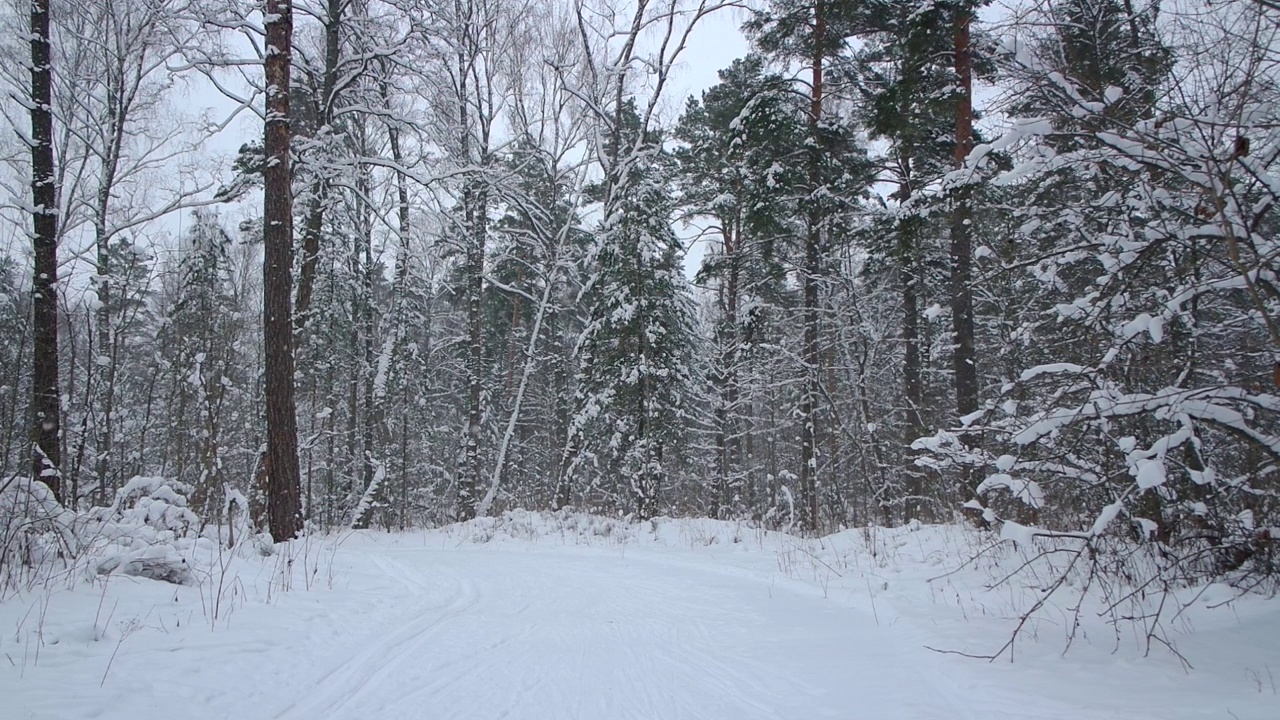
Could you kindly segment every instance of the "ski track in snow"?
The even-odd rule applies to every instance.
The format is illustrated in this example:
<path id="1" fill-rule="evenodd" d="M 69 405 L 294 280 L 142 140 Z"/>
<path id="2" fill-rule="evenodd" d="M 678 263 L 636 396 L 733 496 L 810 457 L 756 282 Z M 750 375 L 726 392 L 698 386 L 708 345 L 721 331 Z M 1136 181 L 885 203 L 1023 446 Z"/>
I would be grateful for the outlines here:
<path id="1" fill-rule="evenodd" d="M 358 709 L 368 706 L 363 700 L 401 666 L 421 656 L 435 628 L 477 606 L 480 596 L 469 581 L 454 579 L 450 600 L 441 607 L 421 608 L 418 618 L 401 628 L 393 629 L 348 660 L 329 671 L 316 683 L 317 693 L 308 695 L 305 700 L 278 714 L 278 718 L 299 718 L 336 717 L 353 707 Z M 405 584 L 407 593 L 412 598 L 420 598 L 426 585 L 418 574 L 401 565 L 377 555 L 369 555 L 374 564 Z"/>
<path id="2" fill-rule="evenodd" d="M 410 602 L 426 588 L 443 583 L 451 588 L 451 599 L 442 606 L 421 608 L 416 619 L 371 641 L 331 667 L 276 717 L 286 720 L 309 718 L 573 718 L 650 719 L 845 718 L 861 716 L 964 719 L 973 717 L 948 689 L 941 689 L 897 648 L 892 635 L 859 612 L 748 578 L 654 558 L 476 548 L 457 548 L 446 551 L 379 550 L 367 559 L 403 585 Z"/>

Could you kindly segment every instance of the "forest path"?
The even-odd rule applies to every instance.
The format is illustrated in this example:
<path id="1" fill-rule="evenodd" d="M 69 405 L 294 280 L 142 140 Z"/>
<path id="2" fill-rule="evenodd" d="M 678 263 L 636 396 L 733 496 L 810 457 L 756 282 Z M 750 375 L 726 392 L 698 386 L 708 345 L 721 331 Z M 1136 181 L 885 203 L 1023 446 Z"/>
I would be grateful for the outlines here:
<path id="1" fill-rule="evenodd" d="M 965 529 L 944 526 L 843 533 L 812 541 L 711 520 L 666 520 L 641 526 L 585 517 L 556 520 L 521 516 L 413 533 L 360 532 L 305 539 L 266 557 L 246 553 L 199 560 L 212 573 L 198 586 L 177 586 L 123 575 L 25 590 L 0 601 L 0 720 L 173 720 L 499 720 L 1179 720 L 1276 718 L 1276 638 L 1280 637 L 1280 611 L 1273 600 L 1249 598 L 1222 607 L 1223 587 L 1212 587 L 1185 613 L 1174 639 L 1197 667 L 1189 673 L 1173 654 L 1145 656 L 1140 631 L 1112 627 L 1089 599 L 1072 653 L 1061 655 L 1073 614 L 1065 599 L 1027 627 L 1012 665 L 932 652 L 926 647 L 989 653 L 1005 642 L 1019 607 L 1042 592 L 1038 586 L 992 585 L 1022 555 L 984 556 L 990 567 L 974 567 L 975 536 Z"/>
<path id="2" fill-rule="evenodd" d="M 965 720 L 977 706 L 939 683 L 923 647 L 908 644 L 869 615 L 729 568 L 699 564 L 695 556 L 510 546 L 360 550 L 402 587 L 402 594 L 377 600 L 403 610 L 404 621 L 317 664 L 324 669 L 299 699 L 277 716 L 292 719 L 505 718 L 606 720 L 884 718 Z"/>

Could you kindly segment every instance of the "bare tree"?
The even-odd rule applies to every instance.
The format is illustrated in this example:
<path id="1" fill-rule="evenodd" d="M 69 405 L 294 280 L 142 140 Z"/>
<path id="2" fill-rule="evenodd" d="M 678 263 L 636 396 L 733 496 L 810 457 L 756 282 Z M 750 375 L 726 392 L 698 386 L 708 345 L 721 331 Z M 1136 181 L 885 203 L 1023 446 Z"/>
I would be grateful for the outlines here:
<path id="1" fill-rule="evenodd" d="M 562 287 L 562 278 L 570 263 L 568 248 L 576 229 L 590 162 L 569 160 L 569 155 L 583 149 L 587 117 L 574 107 L 576 103 L 558 69 L 577 58 L 575 30 L 568 19 L 547 11 L 507 60 L 507 72 L 518 79 L 513 89 L 511 124 L 527 133 L 528 152 L 518 154 L 516 163 L 549 183 L 550 192 L 515 195 L 511 189 L 498 190 L 503 200 L 513 206 L 523 230 L 523 242 L 533 245 L 533 255 L 542 259 L 541 265 L 523 268 L 535 276 L 543 292 L 532 297 L 519 288 L 510 288 L 516 304 L 515 317 L 522 299 L 533 303 L 533 316 L 524 346 L 517 352 L 524 357 L 519 380 L 513 392 L 507 421 L 497 448 L 487 490 L 477 506 L 476 515 L 486 516 L 494 504 L 515 444 L 531 381 L 540 363 L 539 346 Z"/>
<path id="2" fill-rule="evenodd" d="M 195 27 L 182 22 L 187 0 L 106 0 L 68 5 L 53 26 L 59 41 L 58 56 L 68 69 L 54 91 L 55 111 L 67 149 L 66 162 L 75 166 L 73 175 L 79 179 L 60 199 L 68 220 L 60 230 L 73 256 L 92 255 L 94 270 L 91 287 L 97 298 L 85 369 L 84 435 L 79 439 L 80 453 L 88 442 L 93 445 L 97 503 L 107 504 L 112 474 L 121 470 L 116 444 L 117 407 L 122 357 L 120 335 L 127 320 L 120 312 L 129 291 L 122 276 L 129 274 L 128 262 L 117 257 L 122 240 L 163 216 L 209 201 L 202 196 L 212 183 L 154 182 L 174 160 L 191 158 L 203 137 L 166 104 L 175 76 L 165 65 L 189 40 Z M 91 252 L 77 252 L 73 226 L 82 219 L 92 226 Z M 68 480 L 74 488 L 79 485 L 78 470 Z"/>

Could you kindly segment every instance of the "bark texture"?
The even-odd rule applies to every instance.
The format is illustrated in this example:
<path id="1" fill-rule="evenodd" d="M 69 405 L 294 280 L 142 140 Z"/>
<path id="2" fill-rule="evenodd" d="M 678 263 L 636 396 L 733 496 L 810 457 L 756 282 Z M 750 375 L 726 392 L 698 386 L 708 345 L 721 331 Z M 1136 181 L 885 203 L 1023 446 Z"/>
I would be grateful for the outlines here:
<path id="1" fill-rule="evenodd" d="M 58 209 L 52 138 L 51 85 L 51 62 L 49 0 L 32 0 L 30 22 L 31 87 L 30 93 L 33 223 L 33 313 L 34 337 L 33 370 L 32 477 L 45 483 L 61 502 L 60 404 L 58 352 L 57 262 Z"/>
<path id="2" fill-rule="evenodd" d="M 267 0 L 265 80 L 267 87 L 264 147 L 266 162 L 264 173 L 264 304 L 265 390 L 267 427 L 268 513 L 269 528 L 274 540 L 283 541 L 296 537 L 302 529 L 302 519 L 295 405 L 292 305 L 292 201 L 290 153 L 291 132 L 289 102 L 292 26 L 292 0 Z"/>
<path id="3" fill-rule="evenodd" d="M 802 352 L 804 379 L 800 411 L 801 464 L 799 480 L 802 522 L 806 529 L 816 532 L 819 526 L 816 437 L 816 408 L 819 389 L 820 341 L 819 276 L 821 272 L 823 223 L 821 121 L 823 109 L 823 79 L 826 26 L 823 1 L 819 0 L 814 4 L 813 53 L 811 67 L 811 90 L 809 168 L 810 191 L 805 250 L 803 285 L 803 314 L 804 334 Z"/>
<path id="4" fill-rule="evenodd" d="M 953 324 L 953 362 L 957 413 L 962 417 L 978 409 L 978 386 L 974 331 L 974 314 L 971 285 L 972 249 L 971 208 L 968 187 L 960 187 L 955 192 L 951 228 L 951 305 Z M 955 68 L 958 84 L 955 136 L 955 167 L 960 170 L 973 146 L 972 71 L 969 30 L 972 13 L 963 6 L 956 9 L 955 28 Z"/>

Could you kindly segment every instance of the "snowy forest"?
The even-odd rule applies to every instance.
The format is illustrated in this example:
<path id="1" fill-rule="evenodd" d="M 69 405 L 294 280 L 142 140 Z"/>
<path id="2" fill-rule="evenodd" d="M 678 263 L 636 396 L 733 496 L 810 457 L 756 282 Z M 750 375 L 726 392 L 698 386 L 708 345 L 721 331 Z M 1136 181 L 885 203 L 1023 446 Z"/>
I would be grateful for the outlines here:
<path id="1" fill-rule="evenodd" d="M 0 574 L 15 584 L 37 548 L 71 554 L 74 518 L 151 524 L 181 536 L 237 527 L 282 541 L 346 529 L 424 530 L 520 511 L 616 519 L 705 518 L 812 539 L 853 528 L 948 525 L 1071 561 L 1044 581 L 1047 596 L 1082 577 L 1125 595 L 1215 583 L 1274 594 L 1280 562 L 1280 2 L 1245 0 L 7 0 L 0 14 L 5 133 L 0 138 Z M 684 77 L 727 32 L 747 49 L 708 86 L 686 95 Z"/>
<path id="2" fill-rule="evenodd" d="M 1280 11 L 1263 2 L 1195 3 L 1065 0 L 996 8 L 973 2 L 779 2 L 742 12 L 735 3 L 353 0 L 272 4 L 164 0 L 36 1 L 48 33 L 20 46 L 21 30 L 9 33 L 4 235 L 0 417 L 4 474 L 41 477 L 69 509 L 109 505 L 131 476 L 160 476 L 189 486 L 195 514 L 214 521 L 232 496 L 244 497 L 264 527 L 275 475 L 310 527 L 431 525 L 514 508 L 746 519 L 809 532 L 912 520 L 1012 521 L 1048 533 L 1080 534 L 1105 524 L 1205 561 L 1205 573 L 1270 559 L 1280 485 L 1280 294 L 1276 162 L 1280 152 Z M 738 13 L 753 48 L 696 97 L 669 97 L 695 25 L 714 12 Z M 250 112 L 288 127 L 284 141 L 245 136 L 220 166 L 199 153 L 202 143 Z M 187 113 L 195 87 L 227 98 L 225 115 Z M 264 340 L 263 298 L 283 303 Z M 273 388 L 271 352 L 291 355 Z M 268 409 L 283 401 L 290 419 L 272 425 Z M 266 451 L 278 437 L 292 463 Z"/>

